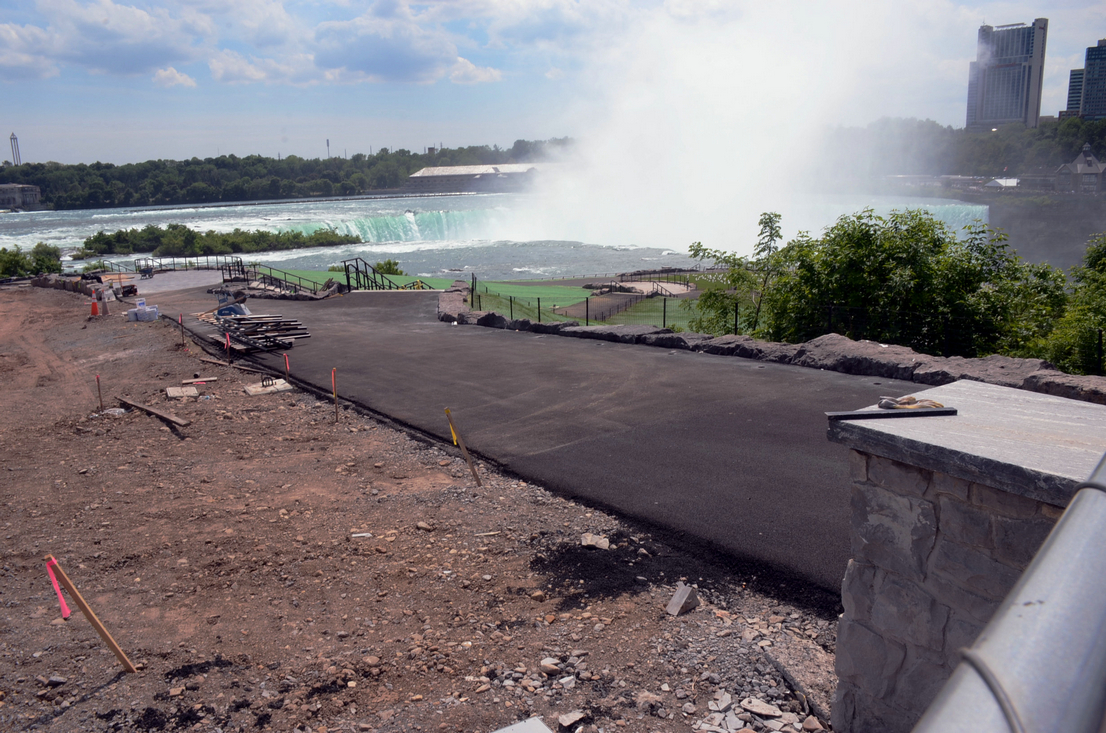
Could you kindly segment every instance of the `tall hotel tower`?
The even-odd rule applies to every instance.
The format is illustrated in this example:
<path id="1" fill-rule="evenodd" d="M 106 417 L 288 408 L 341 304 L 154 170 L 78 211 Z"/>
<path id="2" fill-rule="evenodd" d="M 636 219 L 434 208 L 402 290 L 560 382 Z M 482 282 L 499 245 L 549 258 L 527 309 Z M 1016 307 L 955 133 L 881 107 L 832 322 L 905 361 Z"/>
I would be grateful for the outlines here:
<path id="1" fill-rule="evenodd" d="M 1031 128 L 1037 127 L 1040 114 L 1042 86 L 1048 19 L 1038 17 L 1030 26 L 1023 23 L 994 27 L 986 25 L 980 27 L 978 34 L 977 60 L 970 64 L 966 124 L 968 129 L 983 130 L 1010 123 L 1020 122 Z"/>

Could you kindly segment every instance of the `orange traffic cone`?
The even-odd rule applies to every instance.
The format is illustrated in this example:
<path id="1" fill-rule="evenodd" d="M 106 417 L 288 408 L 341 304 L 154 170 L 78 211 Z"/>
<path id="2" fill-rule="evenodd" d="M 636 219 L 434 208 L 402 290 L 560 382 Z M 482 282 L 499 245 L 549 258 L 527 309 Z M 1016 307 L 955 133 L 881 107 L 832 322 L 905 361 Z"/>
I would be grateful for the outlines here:
<path id="1" fill-rule="evenodd" d="M 99 316 L 99 311 L 97 301 L 93 300 L 91 304 L 91 311 L 90 316 Z"/>

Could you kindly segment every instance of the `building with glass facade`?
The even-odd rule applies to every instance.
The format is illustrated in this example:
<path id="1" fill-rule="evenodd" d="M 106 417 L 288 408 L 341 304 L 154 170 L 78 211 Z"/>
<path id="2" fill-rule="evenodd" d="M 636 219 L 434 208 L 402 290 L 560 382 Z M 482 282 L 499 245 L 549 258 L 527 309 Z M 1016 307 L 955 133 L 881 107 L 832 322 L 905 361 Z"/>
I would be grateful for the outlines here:
<path id="1" fill-rule="evenodd" d="M 970 63 L 966 125 L 970 129 L 981 130 L 1018 122 L 1034 129 L 1039 122 L 1048 19 L 1038 18 L 1030 25 L 1022 23 L 994 27 L 986 25 L 979 27 L 977 46 L 977 60 Z"/>
<path id="2" fill-rule="evenodd" d="M 1106 119 L 1106 39 L 1098 41 L 1097 46 L 1087 48 L 1086 53 L 1083 79 L 1082 100 L 1080 108 L 1080 115 L 1087 120 L 1099 120 Z"/>

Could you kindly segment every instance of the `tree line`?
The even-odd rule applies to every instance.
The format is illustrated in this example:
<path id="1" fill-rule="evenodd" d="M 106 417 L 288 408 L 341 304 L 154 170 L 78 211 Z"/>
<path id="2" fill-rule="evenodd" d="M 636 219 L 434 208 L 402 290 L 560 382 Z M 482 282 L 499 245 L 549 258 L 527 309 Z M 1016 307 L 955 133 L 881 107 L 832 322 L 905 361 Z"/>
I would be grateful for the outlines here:
<path id="1" fill-rule="evenodd" d="M 1009 251 L 1003 234 L 979 223 L 966 227 L 961 236 L 924 210 L 897 211 L 883 218 L 868 210 L 840 218 L 817 239 L 804 232 L 785 245 L 780 238 L 780 215 L 766 212 L 760 219 L 760 237 L 751 258 L 691 244 L 691 255 L 722 270 L 700 281 L 704 291 L 697 301 L 685 301 L 695 313 L 688 326 L 695 331 L 718 334 L 740 331 L 763 339 L 798 343 L 829 333 L 905 346 L 932 355 L 975 357 L 997 354 L 1046 359 L 1068 373 L 1098 373 L 1102 368 L 1100 349 L 1101 330 L 1106 328 L 1106 234 L 1097 235 L 1089 242 L 1082 264 L 1065 273 L 1049 265 L 1028 263 Z"/>
<path id="2" fill-rule="evenodd" d="M 243 157 L 232 155 L 180 161 L 156 160 L 118 166 L 108 163 L 68 165 L 53 162 L 12 165 L 6 160 L 0 170 L 0 182 L 39 186 L 43 203 L 58 209 L 71 209 L 236 202 L 327 196 L 352 195 L 378 190 L 399 188 L 411 173 L 429 166 L 497 164 L 530 162 L 558 153 L 571 144 L 569 137 L 540 141 L 517 140 L 511 148 L 480 146 L 438 150 L 424 154 L 383 148 L 373 154 L 357 153 L 349 157 L 307 159 L 295 155 L 279 158 L 252 155 Z"/>
<path id="3" fill-rule="evenodd" d="M 863 127 L 840 127 L 827 129 L 816 145 L 822 152 L 814 167 L 824 176 L 866 178 L 893 175 L 948 175 L 1012 177 L 1033 173 L 1052 173 L 1061 165 L 1072 162 L 1087 142 L 1100 160 L 1106 159 L 1106 120 L 1088 121 L 1074 117 L 1060 121 L 1054 118 L 1043 118 L 1037 128 L 1030 129 L 1019 123 L 1001 126 L 992 131 L 975 132 L 941 125 L 931 120 L 884 118 Z"/>
<path id="4" fill-rule="evenodd" d="M 223 233 L 212 231 L 200 232 L 177 222 L 163 227 L 151 224 L 140 229 L 134 228 L 108 233 L 101 231 L 85 240 L 82 249 L 71 256 L 74 260 L 92 259 L 110 255 L 149 254 L 158 257 L 199 257 L 209 255 L 229 255 L 319 247 L 335 246 L 361 242 L 360 236 L 341 234 L 329 229 L 320 229 L 308 234 L 296 231 L 273 232 L 261 230 L 249 231 L 238 229 Z"/>

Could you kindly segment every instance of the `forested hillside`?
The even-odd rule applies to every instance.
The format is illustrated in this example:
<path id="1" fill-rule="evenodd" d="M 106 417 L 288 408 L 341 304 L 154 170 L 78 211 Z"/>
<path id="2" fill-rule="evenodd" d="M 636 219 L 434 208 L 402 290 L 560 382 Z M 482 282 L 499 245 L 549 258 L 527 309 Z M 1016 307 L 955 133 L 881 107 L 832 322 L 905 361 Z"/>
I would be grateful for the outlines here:
<path id="1" fill-rule="evenodd" d="M 440 150 L 428 155 L 384 148 L 369 156 L 359 152 L 347 158 L 306 159 L 294 155 L 278 159 L 254 155 L 243 157 L 233 155 L 180 161 L 157 160 L 119 166 L 108 163 L 66 165 L 52 162 L 0 167 L 0 183 L 16 183 L 40 186 L 43 203 L 61 209 L 186 204 L 198 204 L 358 194 L 375 190 L 399 188 L 411 173 L 428 166 L 522 163 L 544 159 L 572 144 L 568 138 L 541 141 L 517 140 L 511 148 L 480 146 Z"/>

